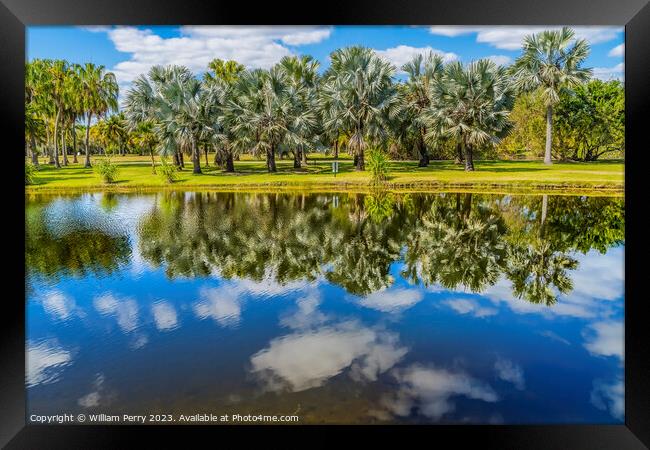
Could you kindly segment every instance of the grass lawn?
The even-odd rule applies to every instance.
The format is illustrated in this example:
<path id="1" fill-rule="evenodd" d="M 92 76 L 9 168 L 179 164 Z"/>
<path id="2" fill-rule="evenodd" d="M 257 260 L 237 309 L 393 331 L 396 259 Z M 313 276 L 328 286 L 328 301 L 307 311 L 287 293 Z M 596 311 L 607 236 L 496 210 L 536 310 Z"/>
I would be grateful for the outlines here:
<path id="1" fill-rule="evenodd" d="M 300 169 L 294 169 L 292 159 L 276 159 L 278 173 L 266 173 L 265 161 L 246 155 L 239 161 L 235 161 L 235 173 L 226 173 L 214 166 L 210 154 L 210 166 L 205 168 L 205 158 L 201 159 L 203 175 L 193 175 L 191 163 L 186 157 L 186 168 L 178 173 L 178 180 L 171 185 L 163 181 L 159 175 L 152 174 L 149 156 L 123 155 L 111 159 L 120 166 L 116 184 L 104 185 L 93 169 L 85 169 L 82 164 L 72 164 L 59 170 L 45 163 L 43 157 L 34 184 L 26 187 L 29 192 L 55 190 L 141 190 L 165 188 L 169 189 L 272 190 L 369 190 L 370 173 L 355 171 L 350 157 L 346 155 L 339 158 L 339 173 L 335 176 L 332 172 L 331 157 L 320 154 L 309 154 L 307 166 Z M 417 168 L 417 161 L 393 161 L 390 165 L 389 189 L 398 190 L 478 189 L 483 190 L 497 189 L 518 190 L 600 191 L 621 194 L 624 189 L 624 163 L 620 161 L 603 161 L 584 163 L 555 163 L 548 167 L 540 161 L 475 161 L 475 172 L 465 172 L 463 167 L 448 161 L 432 161 L 427 168 Z M 102 157 L 93 157 L 94 162 Z"/>

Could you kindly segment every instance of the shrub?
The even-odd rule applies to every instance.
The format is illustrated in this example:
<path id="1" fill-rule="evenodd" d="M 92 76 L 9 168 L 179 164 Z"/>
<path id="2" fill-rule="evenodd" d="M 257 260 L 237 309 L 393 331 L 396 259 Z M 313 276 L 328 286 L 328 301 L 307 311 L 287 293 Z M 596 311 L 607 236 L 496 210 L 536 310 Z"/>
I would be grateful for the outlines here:
<path id="1" fill-rule="evenodd" d="M 26 162 L 25 165 L 25 184 L 28 185 L 33 184 L 34 180 L 35 180 L 37 168 L 34 164 L 30 162 Z"/>
<path id="2" fill-rule="evenodd" d="M 177 167 L 169 163 L 166 158 L 161 158 L 161 164 L 158 172 L 161 177 L 168 183 L 173 183 L 177 178 Z"/>
<path id="3" fill-rule="evenodd" d="M 378 149 L 374 149 L 369 152 L 368 156 L 367 165 L 370 171 L 372 180 L 372 184 L 380 184 L 388 180 L 389 170 L 388 168 L 389 162 L 387 155 L 382 151 Z"/>
<path id="4" fill-rule="evenodd" d="M 119 170 L 118 166 L 114 163 L 108 157 L 102 160 L 101 160 L 95 164 L 94 168 L 95 172 L 99 175 L 104 183 L 114 183 L 117 177 Z"/>

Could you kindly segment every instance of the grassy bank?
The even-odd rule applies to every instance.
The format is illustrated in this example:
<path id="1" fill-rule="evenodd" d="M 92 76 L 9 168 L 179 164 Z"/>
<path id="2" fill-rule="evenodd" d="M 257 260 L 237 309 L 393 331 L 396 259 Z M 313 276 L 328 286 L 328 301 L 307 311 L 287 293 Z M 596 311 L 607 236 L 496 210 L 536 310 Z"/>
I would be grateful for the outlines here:
<path id="1" fill-rule="evenodd" d="M 177 189 L 181 190 L 202 189 L 235 190 L 365 190 L 369 188 L 370 176 L 368 172 L 355 172 L 351 158 L 340 158 L 340 172 L 335 176 L 332 172 L 332 159 L 323 155 L 310 155 L 307 166 L 300 169 L 294 169 L 292 159 L 277 159 L 278 173 L 266 173 L 265 161 L 249 157 L 235 162 L 236 173 L 226 173 L 219 169 L 210 160 L 210 166 L 205 168 L 205 159 L 202 160 L 203 175 L 192 175 L 191 164 L 186 163 L 186 168 L 178 173 L 178 180 L 172 184 L 165 183 L 160 176 L 152 174 L 149 157 L 129 156 L 113 156 L 113 161 L 120 166 L 116 183 L 109 185 L 103 184 L 93 169 L 84 169 L 81 163 L 58 169 L 42 162 L 33 185 L 27 186 L 29 192 L 44 191 L 102 190 L 129 191 L 139 191 L 153 189 Z M 476 172 L 464 172 L 463 167 L 448 161 L 433 161 L 427 168 L 418 168 L 416 161 L 393 161 L 390 165 L 390 178 L 387 187 L 394 190 L 493 190 L 526 191 L 551 190 L 561 192 L 601 191 L 611 193 L 622 193 L 624 184 L 624 164 L 620 161 L 604 161 L 585 163 L 556 163 L 548 167 L 540 161 L 476 161 Z"/>

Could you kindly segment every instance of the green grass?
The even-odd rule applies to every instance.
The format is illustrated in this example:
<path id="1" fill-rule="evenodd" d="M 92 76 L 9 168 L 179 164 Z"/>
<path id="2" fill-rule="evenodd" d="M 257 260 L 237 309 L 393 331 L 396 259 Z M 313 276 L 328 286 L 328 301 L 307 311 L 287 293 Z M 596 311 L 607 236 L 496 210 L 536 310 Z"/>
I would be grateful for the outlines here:
<path id="1" fill-rule="evenodd" d="M 228 174 L 215 167 L 211 160 L 209 167 L 205 167 L 205 159 L 202 160 L 203 175 L 193 175 L 191 163 L 186 159 L 186 168 L 178 173 L 178 180 L 171 185 L 164 182 L 160 176 L 152 174 L 148 156 L 115 156 L 111 159 L 120 166 L 116 182 L 110 185 L 103 184 L 93 169 L 85 169 L 82 164 L 75 164 L 59 169 L 44 163 L 44 158 L 32 185 L 26 187 L 28 192 L 52 190 L 90 190 L 205 189 L 285 190 L 290 189 L 313 190 L 366 190 L 370 188 L 370 175 L 368 171 L 360 172 L 355 171 L 351 159 L 346 155 L 340 158 L 340 171 L 335 177 L 331 170 L 331 157 L 320 154 L 311 154 L 308 159 L 308 165 L 301 169 L 294 169 L 292 159 L 276 159 L 278 172 L 270 174 L 266 172 L 265 161 L 246 155 L 239 161 L 235 161 L 235 174 Z M 417 161 L 391 161 L 387 188 L 395 190 L 481 189 L 584 191 L 605 191 L 611 193 L 622 193 L 624 189 L 624 165 L 622 161 L 602 161 L 586 163 L 558 163 L 548 166 L 539 161 L 475 161 L 475 172 L 465 172 L 462 167 L 450 161 L 432 161 L 427 168 L 417 168 Z M 92 161 L 98 161 L 102 157 L 94 157 Z"/>

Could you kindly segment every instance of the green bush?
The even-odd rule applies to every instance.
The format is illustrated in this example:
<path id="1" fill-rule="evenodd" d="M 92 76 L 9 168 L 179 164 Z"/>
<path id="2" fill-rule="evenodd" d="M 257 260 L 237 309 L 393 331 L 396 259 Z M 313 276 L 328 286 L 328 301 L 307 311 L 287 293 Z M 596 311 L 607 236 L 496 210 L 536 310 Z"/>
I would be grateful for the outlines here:
<path id="1" fill-rule="evenodd" d="M 387 155 L 382 151 L 378 149 L 373 149 L 368 154 L 367 165 L 370 171 L 372 180 L 372 184 L 380 184 L 388 180 L 389 170 L 389 160 Z"/>
<path id="2" fill-rule="evenodd" d="M 104 183 L 115 183 L 119 170 L 118 166 L 114 163 L 108 157 L 96 163 L 94 167 L 95 173 L 97 173 L 100 177 Z"/>
<path id="3" fill-rule="evenodd" d="M 158 173 L 167 183 L 173 183 L 177 178 L 177 169 L 174 165 L 169 163 L 166 158 L 161 158 L 161 164 L 159 168 Z"/>
<path id="4" fill-rule="evenodd" d="M 36 175 L 37 170 L 36 166 L 32 163 L 30 162 L 26 162 L 25 165 L 25 183 L 26 185 L 30 185 L 34 182 Z"/>

